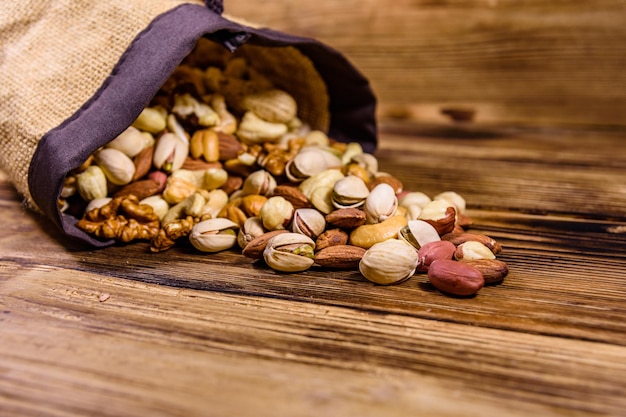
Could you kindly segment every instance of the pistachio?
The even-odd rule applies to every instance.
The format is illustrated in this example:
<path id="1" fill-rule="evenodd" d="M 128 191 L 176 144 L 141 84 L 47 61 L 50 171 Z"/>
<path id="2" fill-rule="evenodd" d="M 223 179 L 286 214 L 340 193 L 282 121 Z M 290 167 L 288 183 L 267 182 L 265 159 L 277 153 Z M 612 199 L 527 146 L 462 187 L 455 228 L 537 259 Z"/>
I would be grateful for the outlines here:
<path id="1" fill-rule="evenodd" d="M 153 163 L 155 167 L 169 173 L 177 170 L 181 168 L 187 157 L 189 148 L 189 143 L 182 140 L 180 136 L 170 132 L 163 134 L 156 142 L 153 157 Z"/>
<path id="2" fill-rule="evenodd" d="M 277 89 L 273 89 L 247 95 L 243 99 L 242 105 L 247 110 L 251 111 L 265 121 L 276 123 L 287 123 L 295 117 L 297 112 L 297 105 L 295 99 L 285 91 Z"/>
<path id="3" fill-rule="evenodd" d="M 122 152 L 116 149 L 109 148 L 105 148 L 98 151 L 94 154 L 94 161 L 102 170 L 109 181 L 116 185 L 124 185 L 129 183 L 133 178 L 135 171 L 135 166 L 132 160 Z"/>
<path id="4" fill-rule="evenodd" d="M 441 239 L 436 229 L 429 223 L 423 220 L 412 220 L 407 222 L 406 226 L 402 227 L 399 232 L 398 237 L 418 249 L 430 242 L 442 240 Z"/>
<path id="5" fill-rule="evenodd" d="M 415 273 L 418 262 L 417 252 L 413 247 L 402 241 L 397 239 L 390 239 L 373 245 L 364 253 L 359 265 L 359 270 L 366 279 L 376 284 L 385 285 L 400 283 L 408 279 Z"/>
<path id="6" fill-rule="evenodd" d="M 102 169 L 96 165 L 92 165 L 82 172 L 76 175 L 76 185 L 79 195 L 86 201 L 90 201 L 107 197 L 108 192 L 107 185 L 107 179 Z"/>
<path id="7" fill-rule="evenodd" d="M 375 176 L 378 172 L 378 162 L 377 158 L 373 155 L 368 153 L 362 153 L 356 155 L 352 157 L 352 162 L 356 162 L 367 170 L 371 174 L 369 175 Z"/>
<path id="8" fill-rule="evenodd" d="M 271 195 L 272 191 L 276 186 L 276 181 L 272 175 L 268 172 L 264 170 L 259 170 L 250 174 L 244 181 L 242 189 L 242 195 L 246 195 L 257 194 L 267 196 Z"/>
<path id="9" fill-rule="evenodd" d="M 305 235 L 314 240 L 325 230 L 326 222 L 323 214 L 322 214 L 317 210 L 310 208 L 303 208 L 295 210 L 292 223 L 292 231 L 295 233 L 300 233 Z"/>
<path id="10" fill-rule="evenodd" d="M 363 210 L 366 215 L 366 222 L 370 224 L 379 223 L 395 215 L 398 208 L 398 201 L 394 189 L 389 184 L 381 183 L 374 187 L 365 200 Z"/>
<path id="11" fill-rule="evenodd" d="M 318 146 L 306 146 L 301 148 L 299 152 L 294 156 L 292 160 L 287 163 L 285 169 L 285 174 L 290 181 L 299 182 L 324 171 L 333 168 L 337 168 L 341 166 L 341 160 L 327 148 L 323 148 Z"/>
<path id="12" fill-rule="evenodd" d="M 241 226 L 239 230 L 237 238 L 237 242 L 240 248 L 243 249 L 252 241 L 256 238 L 262 235 L 267 232 L 263 226 L 262 221 L 259 217 L 253 216 L 255 217 L 249 217 Z"/>
<path id="13" fill-rule="evenodd" d="M 466 202 L 464 198 L 456 192 L 452 191 L 445 191 L 433 197 L 435 201 L 441 200 L 445 201 L 454 206 L 458 214 L 463 214 L 466 209 Z"/>
<path id="14" fill-rule="evenodd" d="M 231 248 L 234 246 L 237 240 L 237 233 L 238 225 L 230 220 L 221 218 L 216 218 L 199 222 L 193 226 L 189 238 L 192 245 L 197 249 L 203 252 L 217 252 Z"/>
<path id="15" fill-rule="evenodd" d="M 305 136 L 305 146 L 320 146 L 325 147 L 329 146 L 329 139 L 327 135 L 323 131 L 317 130 L 312 130 L 307 132 Z"/>
<path id="16" fill-rule="evenodd" d="M 347 145 L 341 157 L 341 161 L 342 165 L 347 165 L 353 161 L 353 157 L 360 155 L 364 153 L 363 149 L 360 143 L 356 142 L 351 142 L 347 144 Z"/>
<path id="17" fill-rule="evenodd" d="M 417 207 L 422 208 L 432 201 L 432 200 L 429 196 L 422 192 L 416 192 L 415 191 L 411 192 L 403 193 L 399 199 L 399 204 L 400 206 L 408 208 L 416 206 Z"/>
<path id="18" fill-rule="evenodd" d="M 270 197 L 263 205 L 259 213 L 259 217 L 262 219 L 264 227 L 269 230 L 286 229 L 291 222 L 294 212 L 293 206 L 285 198 L 276 196 L 278 197 Z"/>
<path id="19" fill-rule="evenodd" d="M 339 180 L 334 184 L 332 194 L 332 203 L 335 208 L 354 208 L 359 207 L 365 203 L 366 199 L 370 193 L 369 189 L 362 179 L 358 177 L 349 175 Z"/>
<path id="20" fill-rule="evenodd" d="M 276 236 L 270 239 L 263 253 L 263 257 L 268 266 L 278 271 L 287 272 L 298 272 L 308 270 L 314 263 L 314 254 L 315 244 L 313 240 L 306 236 L 298 233 L 284 233 Z"/>

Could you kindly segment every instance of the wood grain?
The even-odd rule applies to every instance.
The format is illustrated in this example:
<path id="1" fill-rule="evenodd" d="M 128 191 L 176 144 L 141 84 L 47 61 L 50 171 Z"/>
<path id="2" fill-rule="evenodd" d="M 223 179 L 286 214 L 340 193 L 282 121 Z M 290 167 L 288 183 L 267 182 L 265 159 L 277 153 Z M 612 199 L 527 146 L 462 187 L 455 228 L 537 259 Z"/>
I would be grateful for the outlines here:
<path id="1" fill-rule="evenodd" d="M 595 2 L 530 0 L 517 1 L 495 0 L 434 1 L 426 0 L 320 2 L 315 0 L 258 2 L 231 0 L 225 2 L 226 13 L 275 29 L 316 38 L 343 52 L 370 80 L 380 102 L 380 118 L 397 117 L 445 123 L 447 119 L 440 111 L 445 108 L 472 108 L 476 113 L 476 121 L 481 123 L 603 125 L 624 125 L 626 77 L 622 69 L 626 64 L 626 26 L 624 20 L 625 4 L 620 0 L 603 0 Z"/>
<path id="2" fill-rule="evenodd" d="M 366 283 L 357 272 L 314 269 L 300 274 L 279 274 L 233 251 L 203 256 L 184 243 L 162 254 L 150 254 L 145 243 L 94 250 L 72 244 L 43 218 L 22 208 L 14 189 L 0 176 L 0 220 L 4 226 L 0 239 L 0 416 L 138 416 L 307 415 L 556 416 L 621 416 L 626 408 L 626 280 L 626 213 L 625 171 L 624 134 L 618 130 L 575 130 L 465 125 L 453 126 L 384 122 L 378 156 L 381 168 L 400 177 L 407 189 L 435 193 L 455 189 L 467 198 L 473 231 L 488 233 L 504 245 L 502 256 L 512 271 L 502 284 L 483 288 L 475 298 L 444 297 L 421 274 L 398 286 L 382 287 Z"/>

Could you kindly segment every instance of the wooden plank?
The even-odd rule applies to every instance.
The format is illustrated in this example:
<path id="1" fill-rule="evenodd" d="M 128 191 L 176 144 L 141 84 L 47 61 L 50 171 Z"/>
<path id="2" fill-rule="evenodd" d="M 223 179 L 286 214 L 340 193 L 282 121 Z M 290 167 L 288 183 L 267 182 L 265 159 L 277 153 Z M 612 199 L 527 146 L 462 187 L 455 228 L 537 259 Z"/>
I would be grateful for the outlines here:
<path id="1" fill-rule="evenodd" d="M 320 410 L 339 415 L 412 415 L 416 412 L 443 416 L 488 415 L 618 415 L 626 405 L 624 381 L 626 374 L 626 347 L 526 334 L 347 308 L 161 286 L 82 272 L 71 272 L 72 280 L 66 279 L 69 271 L 44 265 L 16 266 L 0 282 L 1 307 L 0 346 L 0 409 L 4 415 L 103 415 L 256 415 L 270 406 L 272 415 L 319 415 Z"/>
<path id="2" fill-rule="evenodd" d="M 225 3 L 226 13 L 279 30 L 316 38 L 340 50 L 369 78 L 380 101 L 380 118 L 401 117 L 427 121 L 446 122 L 441 110 L 446 107 L 469 107 L 476 111 L 476 120 L 481 123 L 582 124 L 624 125 L 623 111 L 626 107 L 626 77 L 622 69 L 626 63 L 626 30 L 623 0 L 605 0 L 592 2 L 531 0 L 517 1 L 486 0 L 442 1 L 326 1 L 304 0 L 296 2 L 284 0 L 255 3 L 233 0 Z"/>

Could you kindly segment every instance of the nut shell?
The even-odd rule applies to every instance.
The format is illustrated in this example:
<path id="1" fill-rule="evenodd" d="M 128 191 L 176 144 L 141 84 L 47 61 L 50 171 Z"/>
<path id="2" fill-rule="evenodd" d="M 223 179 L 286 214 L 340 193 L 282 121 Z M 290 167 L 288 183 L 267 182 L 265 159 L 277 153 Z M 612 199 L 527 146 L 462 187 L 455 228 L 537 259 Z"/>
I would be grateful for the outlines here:
<path id="1" fill-rule="evenodd" d="M 397 239 L 389 239 L 378 243 L 369 248 L 364 254 L 359 264 L 359 270 L 366 279 L 374 283 L 382 285 L 387 285 L 399 283 L 404 281 L 411 277 L 415 273 L 418 262 L 417 253 L 413 247 L 404 242 Z"/>

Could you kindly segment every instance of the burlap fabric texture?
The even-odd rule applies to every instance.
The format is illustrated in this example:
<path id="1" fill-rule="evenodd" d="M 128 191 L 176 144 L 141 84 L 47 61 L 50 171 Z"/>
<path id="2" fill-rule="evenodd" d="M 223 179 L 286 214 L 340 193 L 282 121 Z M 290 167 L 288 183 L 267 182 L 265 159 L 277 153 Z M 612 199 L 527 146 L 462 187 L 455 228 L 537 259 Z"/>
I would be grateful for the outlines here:
<path id="1" fill-rule="evenodd" d="M 68 235 L 95 246 L 106 246 L 114 242 L 97 240 L 75 227 L 77 219 L 59 212 L 57 202 L 67 173 L 78 166 L 97 149 L 107 143 L 129 126 L 157 92 L 175 68 L 192 50 L 200 37 L 209 38 L 233 53 L 243 53 L 272 78 L 274 82 L 294 95 L 300 104 L 302 118 L 340 141 L 360 141 L 366 149 L 373 150 L 376 144 L 375 99 L 367 81 L 340 53 L 313 39 L 294 36 L 266 28 L 254 27 L 223 16 L 222 1 L 142 0 L 106 0 L 95 2 L 76 0 L 3 0 L 0 12 L 0 168 L 6 173 L 28 206 L 43 213 Z"/>

